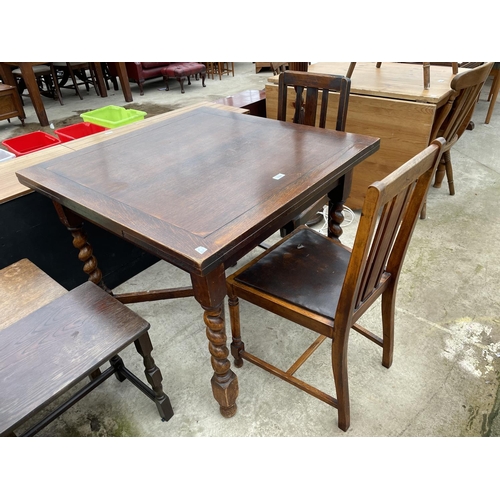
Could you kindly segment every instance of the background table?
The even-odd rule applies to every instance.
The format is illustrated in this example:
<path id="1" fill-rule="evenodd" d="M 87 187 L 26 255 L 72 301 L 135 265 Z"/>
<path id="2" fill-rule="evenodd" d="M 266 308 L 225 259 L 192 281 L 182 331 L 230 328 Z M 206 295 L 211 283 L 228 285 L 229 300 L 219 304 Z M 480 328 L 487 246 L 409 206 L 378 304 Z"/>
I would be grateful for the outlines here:
<path id="1" fill-rule="evenodd" d="M 193 294 L 202 307 L 213 368 L 212 389 L 223 416 L 230 417 L 236 412 L 237 378 L 230 368 L 226 339 L 223 301 L 226 294 L 225 267 L 244 255 L 321 197 L 329 193 L 332 207 L 329 228 L 331 234 L 340 230 L 338 212 L 350 188 L 350 180 L 353 167 L 377 150 L 380 142 L 376 138 L 319 129 L 205 107 L 201 107 L 142 128 L 17 172 L 20 182 L 52 199 L 62 222 L 73 234 L 75 246 L 83 250 L 86 271 L 93 282 L 101 283 L 101 274 L 81 227 L 81 219 L 87 219 L 190 274 Z M 136 293 L 136 300 L 168 298 L 168 290 Z M 127 303 L 135 299 L 128 294 Z"/>

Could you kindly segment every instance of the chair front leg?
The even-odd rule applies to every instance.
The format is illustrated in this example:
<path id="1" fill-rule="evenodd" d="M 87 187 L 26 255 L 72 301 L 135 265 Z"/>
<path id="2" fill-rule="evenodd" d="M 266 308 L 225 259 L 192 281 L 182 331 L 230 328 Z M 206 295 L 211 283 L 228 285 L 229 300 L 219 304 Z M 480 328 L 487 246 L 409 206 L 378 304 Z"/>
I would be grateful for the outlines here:
<path id="1" fill-rule="evenodd" d="M 426 219 L 426 211 L 427 197 L 426 197 L 422 206 L 420 214 L 420 219 Z"/>
<path id="2" fill-rule="evenodd" d="M 240 351 L 244 351 L 244 344 L 241 340 L 240 327 L 239 300 L 230 286 L 228 288 L 228 300 L 232 335 L 231 352 L 234 358 L 234 365 L 240 368 L 243 364 L 243 360 L 240 355 Z"/>
<path id="3" fill-rule="evenodd" d="M 349 327 L 340 329 L 340 333 L 335 329 L 331 355 L 332 359 L 332 365 L 338 405 L 338 426 L 342 431 L 347 431 L 350 425 L 350 408 L 348 382 L 347 363 L 347 350 Z"/>
<path id="4" fill-rule="evenodd" d="M 394 286 L 390 286 L 382 295 L 381 302 L 381 310 L 383 333 L 383 348 L 382 365 L 387 368 L 391 367 L 393 359 L 394 341 L 394 328 L 395 306 L 396 290 Z"/>

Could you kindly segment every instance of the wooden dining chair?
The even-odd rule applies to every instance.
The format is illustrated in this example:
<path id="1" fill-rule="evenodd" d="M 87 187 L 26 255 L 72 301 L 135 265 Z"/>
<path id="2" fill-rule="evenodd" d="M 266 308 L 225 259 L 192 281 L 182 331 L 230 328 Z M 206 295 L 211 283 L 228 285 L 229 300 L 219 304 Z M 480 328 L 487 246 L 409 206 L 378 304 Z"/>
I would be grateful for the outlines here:
<path id="1" fill-rule="evenodd" d="M 279 76 L 277 119 L 283 121 L 291 121 L 295 123 L 326 128 L 328 113 L 337 106 L 336 122 L 327 128 L 345 132 L 350 91 L 350 80 L 343 76 L 322 74 L 299 71 L 284 71 Z M 282 236 L 290 232 L 296 227 L 303 223 L 314 225 L 322 219 L 322 215 L 317 214 L 323 207 L 327 200 L 323 198 L 292 221 L 281 231 Z M 289 92 L 292 93 L 292 107 L 288 100 Z M 287 112 L 293 109 L 294 113 L 291 117 Z"/>
<path id="2" fill-rule="evenodd" d="M 445 141 L 440 137 L 423 151 L 383 179 L 368 187 L 352 251 L 337 240 L 328 238 L 306 226 L 302 226 L 227 278 L 232 334 L 231 352 L 238 368 L 246 360 L 334 407 L 338 409 L 338 426 L 345 431 L 350 427 L 350 416 L 347 361 L 348 337 L 351 328 L 382 347 L 382 365 L 388 368 L 392 365 L 394 342 L 394 316 L 397 285 L 405 255 L 426 193 L 436 168 Z M 279 368 L 249 353 L 242 341 L 240 327 L 239 298 L 247 301 L 315 332 L 321 334 L 290 368 Z M 336 394 L 335 398 L 296 377 L 295 373 L 327 337 L 332 341 L 331 356 Z M 381 297 L 382 323 L 382 337 L 374 334 L 357 323 L 360 318 L 379 297 Z M 283 342 L 288 353 L 290 348 L 289 341 Z"/>
<path id="3" fill-rule="evenodd" d="M 490 62 L 482 64 L 466 71 L 457 74 L 450 83 L 451 91 L 447 101 L 436 113 L 430 138 L 431 142 L 435 137 L 444 137 L 447 142 L 443 150 L 443 154 L 435 176 L 434 187 L 439 189 L 446 174 L 450 195 L 454 195 L 455 191 L 453 171 L 451 159 L 451 149 L 457 142 L 468 127 L 482 88 L 489 75 L 494 63 Z M 424 202 L 421 215 L 422 220 L 426 217 L 426 202 Z"/>
<path id="4" fill-rule="evenodd" d="M 161 418 L 168 421 L 174 414 L 168 397 L 162 390 L 162 376 L 151 355 L 152 346 L 148 331 L 150 325 L 143 319 L 98 286 L 89 281 L 70 291 L 66 290 L 27 259 L 23 259 L 0 271 L 0 436 L 15 436 L 14 431 L 21 427 L 21 436 L 33 436 L 98 386 L 114 374 L 120 382 L 127 379 L 147 396 L 155 402 Z M 133 343 L 143 359 L 146 378 L 151 388 L 126 368 L 118 353 Z M 31 420 L 36 414 L 88 376 L 90 381 L 33 426 Z M 100 367 L 109 361 L 110 367 L 101 373 Z"/>

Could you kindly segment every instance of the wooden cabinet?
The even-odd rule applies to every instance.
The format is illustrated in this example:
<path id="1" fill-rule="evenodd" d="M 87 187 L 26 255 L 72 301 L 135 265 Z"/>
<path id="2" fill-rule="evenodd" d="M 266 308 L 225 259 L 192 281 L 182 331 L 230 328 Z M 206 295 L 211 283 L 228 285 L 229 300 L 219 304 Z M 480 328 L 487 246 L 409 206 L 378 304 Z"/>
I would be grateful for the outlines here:
<path id="1" fill-rule="evenodd" d="M 19 95 L 15 87 L 3 84 L 0 83 L 0 120 L 8 119 L 18 117 L 24 126 L 25 115 Z"/>

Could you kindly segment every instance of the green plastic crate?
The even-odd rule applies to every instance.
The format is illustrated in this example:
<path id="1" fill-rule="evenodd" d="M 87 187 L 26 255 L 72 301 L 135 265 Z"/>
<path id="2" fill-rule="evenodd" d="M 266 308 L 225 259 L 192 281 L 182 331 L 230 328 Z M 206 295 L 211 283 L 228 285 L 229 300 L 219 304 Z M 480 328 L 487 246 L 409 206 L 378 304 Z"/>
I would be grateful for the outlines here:
<path id="1" fill-rule="evenodd" d="M 84 113 L 80 115 L 84 122 L 92 123 L 107 128 L 114 128 L 129 124 L 143 119 L 147 112 L 131 109 L 126 109 L 122 107 L 113 105 L 109 105 L 95 110 Z"/>

